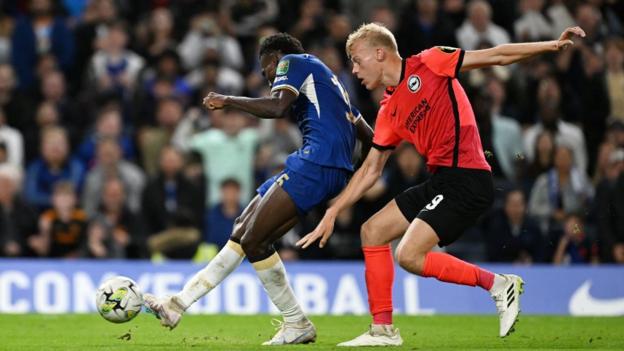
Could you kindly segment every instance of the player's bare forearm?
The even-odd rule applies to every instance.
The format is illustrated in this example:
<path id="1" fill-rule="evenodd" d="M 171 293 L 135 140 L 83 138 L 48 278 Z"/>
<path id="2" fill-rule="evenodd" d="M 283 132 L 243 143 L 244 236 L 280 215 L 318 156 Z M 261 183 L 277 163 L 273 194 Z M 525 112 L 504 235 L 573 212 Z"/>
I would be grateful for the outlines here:
<path id="1" fill-rule="evenodd" d="M 211 92 L 204 98 L 203 103 L 208 109 L 220 109 L 225 107 L 229 107 L 250 113 L 260 118 L 269 119 L 282 118 L 286 116 L 292 104 L 297 97 L 293 92 L 286 90 L 279 90 L 272 93 L 270 97 L 253 98 L 237 96 L 227 96 Z"/>
<path id="2" fill-rule="evenodd" d="M 369 153 L 361 168 L 353 176 L 346 187 L 337 198 L 335 202 L 327 211 L 337 215 L 343 210 L 350 207 L 361 198 L 362 198 L 366 191 L 374 185 L 381 175 L 384 167 L 391 153 L 391 150 L 380 151 L 372 148 Z"/>
<path id="3" fill-rule="evenodd" d="M 465 52 L 461 68 L 462 72 L 474 69 L 497 65 L 507 65 L 515 63 L 531 57 L 550 52 L 555 52 L 564 50 L 575 43 L 570 39 L 575 36 L 585 37 L 585 32 L 579 27 L 572 27 L 566 29 L 557 40 L 539 42 L 525 43 L 502 44 L 492 48 L 480 50 L 468 51 Z"/>
<path id="4" fill-rule="evenodd" d="M 374 134 L 373 130 L 363 117 L 362 117 L 357 120 L 356 125 L 357 138 L 362 144 L 361 157 L 361 161 L 366 159 L 372 145 L 372 139 Z"/>
<path id="5" fill-rule="evenodd" d="M 282 108 L 279 103 L 279 98 L 273 97 L 252 98 L 235 96 L 227 96 L 224 106 L 242 110 L 263 119 L 270 119 L 283 118 L 286 114 L 288 108 Z"/>

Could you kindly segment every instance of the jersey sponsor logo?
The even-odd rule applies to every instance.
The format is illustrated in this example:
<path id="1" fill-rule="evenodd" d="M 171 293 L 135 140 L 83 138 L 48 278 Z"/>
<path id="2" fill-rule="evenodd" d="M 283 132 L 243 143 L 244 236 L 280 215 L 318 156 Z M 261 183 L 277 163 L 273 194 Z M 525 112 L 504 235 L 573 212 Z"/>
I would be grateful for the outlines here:
<path id="1" fill-rule="evenodd" d="M 286 76 L 279 76 L 281 77 L 276 77 L 274 81 L 274 85 L 275 84 L 282 81 L 288 80 L 288 77 Z"/>
<path id="2" fill-rule="evenodd" d="M 457 48 L 450 47 L 446 46 L 438 46 L 437 48 L 441 51 L 445 53 L 453 53 L 458 50 L 457 49 Z"/>
<path id="3" fill-rule="evenodd" d="M 289 69 L 289 60 L 282 60 L 284 61 L 280 61 L 277 67 L 276 71 L 276 75 L 283 75 L 287 73 Z"/>
<path id="4" fill-rule="evenodd" d="M 586 280 L 573 294 L 569 303 L 569 314 L 579 316 L 586 315 L 620 316 L 624 314 L 624 297 L 606 299 L 608 298 L 596 298 L 591 295 L 590 290 L 592 284 L 590 280 Z"/>
<path id="5" fill-rule="evenodd" d="M 422 99 L 420 103 L 411 111 L 407 118 L 405 122 L 405 128 L 411 132 L 414 133 L 416 129 L 417 124 L 426 117 L 427 113 L 431 108 L 428 103 L 427 99 Z"/>
<path id="6" fill-rule="evenodd" d="M 421 85 L 421 80 L 419 76 L 417 75 L 412 75 L 408 78 L 407 85 L 409 90 L 413 93 L 415 93 L 420 89 Z"/>

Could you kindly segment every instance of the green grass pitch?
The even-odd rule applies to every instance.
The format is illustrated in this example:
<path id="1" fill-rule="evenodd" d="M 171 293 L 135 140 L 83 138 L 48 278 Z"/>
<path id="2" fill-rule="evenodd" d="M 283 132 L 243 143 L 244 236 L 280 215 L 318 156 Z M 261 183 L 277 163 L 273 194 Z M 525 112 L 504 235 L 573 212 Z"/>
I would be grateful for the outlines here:
<path id="1" fill-rule="evenodd" d="M 207 350 L 253 350 L 266 349 L 259 344 L 272 336 L 274 329 L 270 323 L 272 316 L 236 316 L 220 315 L 186 316 L 176 330 L 169 331 L 160 326 L 153 316 L 142 313 L 134 320 L 124 324 L 112 324 L 95 315 L 0 315 L 0 350 Z M 522 316 L 515 333 L 504 339 L 497 338 L 498 325 L 497 316 L 397 316 L 394 323 L 400 328 L 404 342 L 403 346 L 391 350 L 430 350 L 445 349 L 468 350 L 531 350 L 562 349 L 624 350 L 624 318 L 589 318 Z M 318 335 L 316 343 L 277 348 L 281 350 L 337 350 L 336 344 L 356 336 L 365 331 L 370 317 L 351 316 L 343 317 L 313 316 L 312 320 L 317 325 Z"/>

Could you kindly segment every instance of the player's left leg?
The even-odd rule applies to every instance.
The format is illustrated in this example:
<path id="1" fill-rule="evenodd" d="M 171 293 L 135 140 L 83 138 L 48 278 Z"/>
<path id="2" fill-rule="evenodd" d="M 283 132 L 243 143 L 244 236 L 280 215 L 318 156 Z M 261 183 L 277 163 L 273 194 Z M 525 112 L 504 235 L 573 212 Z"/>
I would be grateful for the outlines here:
<path id="1" fill-rule="evenodd" d="M 410 224 L 398 208 L 396 201 L 392 200 L 381 210 L 364 223 L 361 230 L 362 249 L 364 254 L 365 276 L 370 312 L 372 316 L 372 323 L 367 331 L 351 340 L 337 344 L 342 347 L 373 346 L 400 346 L 403 342 L 398 329 L 393 327 L 392 316 L 393 311 L 392 290 L 394 278 L 394 265 L 390 242 L 402 235 Z"/>
<path id="2" fill-rule="evenodd" d="M 496 303 L 500 319 L 500 326 L 499 335 L 503 337 L 508 335 L 516 321 L 519 313 L 519 296 L 522 292 L 523 282 L 520 277 L 513 275 L 502 275 L 493 273 L 443 252 L 431 252 L 432 248 L 440 242 L 440 238 L 429 224 L 420 218 L 416 218 L 411 224 L 398 246 L 396 253 L 398 262 L 401 267 L 410 272 L 425 277 L 433 277 L 441 281 L 470 286 L 478 286 L 490 292 Z"/>
<path id="3" fill-rule="evenodd" d="M 316 337 L 316 331 L 313 325 L 304 314 L 289 284 L 284 266 L 278 254 L 273 247 L 274 242 L 296 223 L 298 219 L 297 207 L 286 191 L 276 182 L 264 196 L 258 206 L 241 240 L 241 246 L 257 273 L 267 293 L 284 318 L 284 322 L 276 335 L 263 345 L 275 345 L 305 343 L 314 341 Z"/>

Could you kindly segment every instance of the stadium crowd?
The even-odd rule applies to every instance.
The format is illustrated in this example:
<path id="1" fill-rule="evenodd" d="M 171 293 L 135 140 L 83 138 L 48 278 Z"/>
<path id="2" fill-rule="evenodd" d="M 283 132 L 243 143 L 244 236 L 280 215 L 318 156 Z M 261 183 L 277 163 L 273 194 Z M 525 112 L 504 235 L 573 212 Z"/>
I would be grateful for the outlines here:
<path id="1" fill-rule="evenodd" d="M 491 212 L 449 249 L 455 255 L 475 261 L 529 263 L 624 263 L 624 2 L 609 0 L 370 0 L 203 0 L 20 0 L 0 3 L 0 256 L 11 257 L 207 259 L 227 241 L 233 222 L 261 182 L 280 170 L 287 155 L 302 143 L 296 124 L 288 119 L 261 120 L 234 110 L 207 111 L 200 102 L 209 91 L 254 97 L 268 94 L 270 88 L 258 69 L 257 48 L 262 37 L 284 30 L 300 39 L 308 52 L 321 58 L 335 73 L 372 126 L 383 90 L 367 92 L 351 74 L 344 48 L 347 35 L 365 21 L 381 22 L 395 33 L 403 58 L 437 45 L 475 49 L 511 42 L 555 39 L 567 26 L 578 25 L 588 34 L 570 50 L 509 66 L 474 71 L 459 77 L 471 98 L 486 155 L 494 173 L 497 198 Z M 293 246 L 300 236 L 313 229 L 324 209 L 309 215 L 279 242 L 282 259 L 361 259 L 359 229 L 362 223 L 398 193 L 428 178 L 423 160 L 412 146 L 405 144 L 398 147 L 384 176 L 355 207 L 339 216 L 329 248 L 298 251 Z"/>

